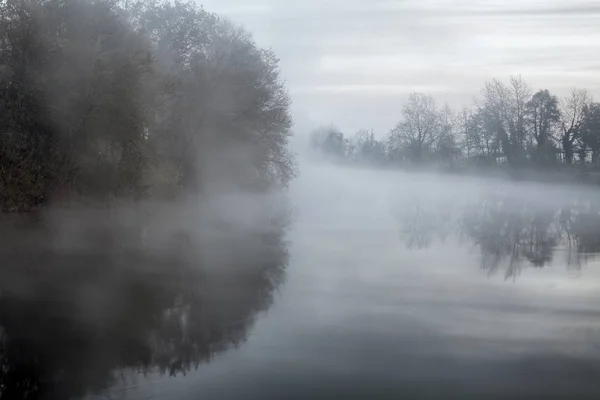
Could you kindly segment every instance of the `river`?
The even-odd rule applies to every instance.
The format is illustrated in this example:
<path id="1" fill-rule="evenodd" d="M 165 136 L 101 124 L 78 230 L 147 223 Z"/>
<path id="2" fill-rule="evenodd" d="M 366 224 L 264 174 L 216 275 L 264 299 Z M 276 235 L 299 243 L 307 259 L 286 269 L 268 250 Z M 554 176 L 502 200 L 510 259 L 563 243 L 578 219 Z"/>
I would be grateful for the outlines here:
<path id="1" fill-rule="evenodd" d="M 269 300 L 256 307 L 229 306 L 231 297 L 239 297 L 239 280 L 236 276 L 216 280 L 222 284 L 213 296 L 228 299 L 201 303 L 215 306 L 219 313 L 184 314 L 185 326 L 193 325 L 193 315 L 212 325 L 234 316 L 251 319 L 235 340 L 227 329 L 218 330 L 223 335 L 201 333 L 228 343 L 211 348 L 209 356 L 192 358 L 192 368 L 174 369 L 175 376 L 169 376 L 170 361 L 161 364 L 168 374 L 158 374 L 150 368 L 145 376 L 130 371 L 140 365 L 121 355 L 141 335 L 126 335 L 132 341 L 110 348 L 114 340 L 102 344 L 124 370 L 121 378 L 96 388 L 87 398 L 160 399 L 205 399 L 463 398 L 598 398 L 600 391 L 600 266 L 595 256 L 600 250 L 600 194 L 591 188 L 412 173 L 345 168 L 328 165 L 306 164 L 288 194 L 293 207 L 291 227 L 279 245 L 286 248 L 280 279 L 269 290 Z M 172 361 L 174 354 L 198 354 L 198 345 L 185 347 L 187 330 L 183 328 L 164 342 L 171 344 L 159 354 Z M 136 309 L 121 306 L 122 321 L 126 321 Z M 255 299 L 242 289 L 244 305 Z M 254 260 L 240 254 L 237 263 Z M 95 369 L 80 361 L 79 368 Z M 44 356 L 62 358 L 59 353 Z"/>

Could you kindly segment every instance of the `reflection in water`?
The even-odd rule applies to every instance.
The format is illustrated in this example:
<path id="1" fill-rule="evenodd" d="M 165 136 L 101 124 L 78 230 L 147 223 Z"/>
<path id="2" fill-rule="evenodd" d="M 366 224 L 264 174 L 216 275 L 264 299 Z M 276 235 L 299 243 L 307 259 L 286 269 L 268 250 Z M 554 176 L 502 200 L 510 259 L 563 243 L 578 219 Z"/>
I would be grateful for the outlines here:
<path id="1" fill-rule="evenodd" d="M 283 236 L 287 225 L 284 215 L 253 212 L 254 221 L 247 219 L 244 224 L 224 218 L 217 219 L 211 209 L 201 215 L 210 215 L 211 219 L 196 217 L 178 211 L 155 208 L 145 211 L 65 211 L 35 216 L 35 222 L 19 217 L 3 222 L 1 235 L 3 242 L 0 253 L 0 398 L 46 398 L 67 399 L 105 388 L 121 373 L 158 371 L 170 374 L 185 373 L 219 352 L 243 341 L 256 313 L 269 307 L 274 289 L 282 279 L 288 256 Z"/>
<path id="2" fill-rule="evenodd" d="M 567 266 L 578 267 L 600 251 L 600 204 L 589 199 L 575 198 L 564 200 L 533 202 L 523 198 L 498 195 L 489 195 L 475 201 L 472 200 L 449 202 L 447 198 L 442 202 L 415 197 L 398 207 L 395 216 L 398 222 L 400 236 L 408 248 L 425 248 L 430 246 L 435 238 L 443 240 L 449 233 L 453 232 L 479 251 L 481 256 L 481 268 L 492 275 L 502 269 L 506 278 L 515 278 L 524 266 L 542 267 L 552 262 L 559 249 L 565 252 Z"/>
<path id="3" fill-rule="evenodd" d="M 399 225 L 399 233 L 401 237 L 405 242 L 408 248 L 415 249 L 423 249 L 429 247 L 432 243 L 435 237 L 444 240 L 452 230 L 452 207 L 446 202 L 439 202 L 435 200 L 413 196 L 409 202 L 404 204 L 400 212 L 396 212 L 396 218 L 401 222 Z"/>

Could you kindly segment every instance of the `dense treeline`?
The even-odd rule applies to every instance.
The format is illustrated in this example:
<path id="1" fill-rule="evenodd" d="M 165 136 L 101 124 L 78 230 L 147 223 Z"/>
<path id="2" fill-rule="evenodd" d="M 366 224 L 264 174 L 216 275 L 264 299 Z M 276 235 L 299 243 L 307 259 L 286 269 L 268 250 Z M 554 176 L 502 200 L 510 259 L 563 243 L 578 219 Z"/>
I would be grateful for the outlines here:
<path id="1" fill-rule="evenodd" d="M 493 80 L 487 83 L 473 106 L 457 111 L 446 105 L 439 107 L 432 96 L 421 93 L 412 93 L 401 109 L 401 120 L 383 140 L 377 140 L 373 132 L 361 130 L 351 139 L 332 126 L 319 128 L 312 133 L 310 144 L 312 149 L 325 156 L 338 160 L 384 165 L 411 166 L 436 165 L 446 168 L 462 166 L 495 166 L 504 164 L 513 168 L 534 167 L 547 168 L 560 165 L 598 165 L 600 158 L 600 103 L 594 102 L 586 90 L 573 90 L 569 96 L 561 99 L 547 90 L 540 90 L 534 93 L 522 77 L 511 77 L 508 82 Z"/>
<path id="2" fill-rule="evenodd" d="M 183 191 L 201 193 L 214 184 L 262 190 L 287 184 L 295 172 L 294 160 L 286 148 L 291 126 L 288 95 L 279 77 L 278 60 L 271 51 L 258 48 L 246 31 L 190 2 L 94 0 L 1 0 L 0 5 L 0 206 L 3 211 L 28 210 L 55 201 L 77 198 L 110 199 L 140 199 L 150 196 L 173 196 Z"/>
<path id="3" fill-rule="evenodd" d="M 74 399 L 105 389 L 126 372 L 184 373 L 244 340 L 258 312 L 267 309 L 288 262 L 285 235 L 288 225 L 288 207 L 270 191 L 285 187 L 295 173 L 295 163 L 287 148 L 291 125 L 289 97 L 280 79 L 277 59 L 271 51 L 258 48 L 246 31 L 190 2 L 103 0 L 0 0 L 0 289 L 0 399 Z"/>

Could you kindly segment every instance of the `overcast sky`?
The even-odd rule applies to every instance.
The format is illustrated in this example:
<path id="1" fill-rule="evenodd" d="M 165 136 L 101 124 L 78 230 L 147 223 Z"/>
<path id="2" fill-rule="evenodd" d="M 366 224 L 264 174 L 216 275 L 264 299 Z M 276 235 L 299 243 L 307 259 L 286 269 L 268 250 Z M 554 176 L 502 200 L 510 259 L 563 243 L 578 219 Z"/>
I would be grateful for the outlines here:
<path id="1" fill-rule="evenodd" d="M 544 87 L 563 95 L 572 87 L 585 87 L 600 96 L 600 0 L 289 0 L 198 0 L 208 10 L 228 17 L 251 31 L 260 46 L 273 48 L 281 60 L 282 71 L 293 100 L 293 113 L 300 135 L 316 124 L 333 122 L 345 132 L 351 133 L 362 127 L 375 129 L 380 135 L 386 134 L 398 120 L 401 107 L 409 92 L 421 91 L 433 94 L 442 103 L 447 101 L 453 106 L 469 105 L 486 80 L 494 77 L 505 78 L 512 74 L 521 74 L 535 90 Z"/>

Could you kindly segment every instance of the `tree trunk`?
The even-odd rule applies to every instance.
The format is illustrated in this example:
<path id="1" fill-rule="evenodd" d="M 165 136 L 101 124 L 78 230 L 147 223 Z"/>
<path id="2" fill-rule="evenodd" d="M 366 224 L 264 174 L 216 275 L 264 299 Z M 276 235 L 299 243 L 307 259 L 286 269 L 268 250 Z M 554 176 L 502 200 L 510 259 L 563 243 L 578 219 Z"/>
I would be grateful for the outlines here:
<path id="1" fill-rule="evenodd" d="M 541 164 L 545 164 L 547 160 L 546 153 L 546 146 L 545 141 L 542 137 L 538 136 L 537 141 L 537 147 L 534 161 L 539 165 Z"/>
<path id="2" fill-rule="evenodd" d="M 573 146 L 570 140 L 568 135 L 563 135 L 562 140 L 562 145 L 564 153 L 565 159 L 566 164 L 571 165 L 573 161 Z"/>
<path id="3" fill-rule="evenodd" d="M 516 162 L 515 153 L 515 149 L 504 129 L 500 127 L 498 135 L 502 146 L 502 151 L 506 157 L 507 161 L 510 166 L 515 166 Z"/>

